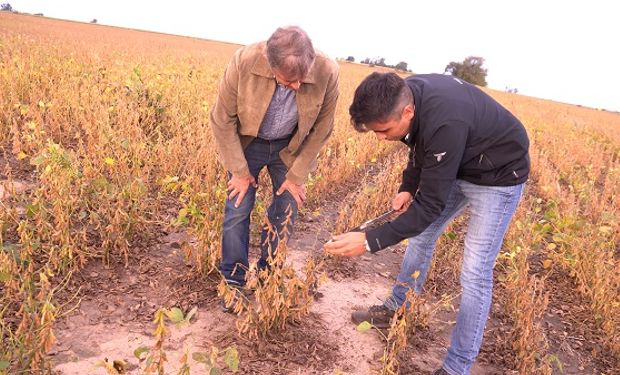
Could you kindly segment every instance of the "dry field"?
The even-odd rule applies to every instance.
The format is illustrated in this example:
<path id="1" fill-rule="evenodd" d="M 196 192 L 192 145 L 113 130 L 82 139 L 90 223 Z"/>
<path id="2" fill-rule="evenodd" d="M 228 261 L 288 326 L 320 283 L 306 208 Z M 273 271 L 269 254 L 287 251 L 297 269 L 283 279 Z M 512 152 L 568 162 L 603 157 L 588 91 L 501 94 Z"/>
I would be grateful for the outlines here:
<path id="1" fill-rule="evenodd" d="M 401 145 L 376 142 L 373 136 L 357 134 L 349 126 L 347 111 L 355 87 L 374 68 L 341 62 L 341 90 L 334 134 L 321 153 L 319 167 L 308 182 L 309 201 L 300 214 L 299 223 L 276 273 L 265 275 L 249 270 L 257 289 L 251 299 L 236 306 L 237 316 L 220 312 L 218 293 L 229 294 L 219 283 L 217 270 L 226 174 L 217 163 L 208 118 L 216 93 L 216 84 L 237 45 L 175 36 L 12 14 L 1 12 L 0 27 L 0 374 L 226 373 L 259 374 L 428 374 L 439 365 L 447 346 L 459 298 L 458 279 L 464 224 L 458 219 L 440 240 L 423 299 L 412 297 L 413 306 L 391 330 L 362 332 L 347 321 L 352 308 L 375 303 L 388 292 L 395 278 L 404 247 L 400 246 L 347 262 L 323 256 L 321 246 L 331 233 L 339 232 L 385 210 L 395 192 L 407 152 Z M 482 350 L 473 374 L 620 374 L 620 128 L 620 114 L 487 90 L 523 121 L 530 135 L 533 170 L 524 199 L 510 229 L 496 267 L 495 299 Z M 252 228 L 258 230 L 270 196 L 262 183 Z"/>

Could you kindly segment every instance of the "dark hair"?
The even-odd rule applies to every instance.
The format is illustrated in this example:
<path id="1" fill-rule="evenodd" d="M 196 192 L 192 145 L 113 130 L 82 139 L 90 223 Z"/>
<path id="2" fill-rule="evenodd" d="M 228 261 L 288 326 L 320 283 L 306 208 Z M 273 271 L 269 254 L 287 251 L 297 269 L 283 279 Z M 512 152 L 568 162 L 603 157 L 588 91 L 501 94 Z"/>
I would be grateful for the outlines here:
<path id="1" fill-rule="evenodd" d="M 295 26 L 288 26 L 290 27 L 278 28 L 267 41 L 267 56 L 270 66 L 283 74 L 290 79 L 303 79 L 310 69 L 314 61 L 316 54 L 310 39 L 304 30 Z"/>
<path id="2" fill-rule="evenodd" d="M 413 96 L 411 91 L 402 78 L 394 73 L 384 73 L 374 72 L 364 79 L 355 91 L 353 102 L 349 108 L 349 113 L 351 117 L 351 122 L 355 129 L 360 132 L 366 132 L 369 130 L 365 125 L 376 122 L 384 122 L 398 116 L 406 105 L 413 103 Z"/>

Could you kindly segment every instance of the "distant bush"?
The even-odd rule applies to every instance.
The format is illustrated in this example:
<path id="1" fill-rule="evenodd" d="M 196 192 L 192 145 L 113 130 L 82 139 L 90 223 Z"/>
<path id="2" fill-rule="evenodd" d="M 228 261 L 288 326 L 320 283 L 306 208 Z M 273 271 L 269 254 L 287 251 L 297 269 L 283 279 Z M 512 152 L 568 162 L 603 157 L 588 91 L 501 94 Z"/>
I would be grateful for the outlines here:
<path id="1" fill-rule="evenodd" d="M 396 64 L 394 68 L 398 70 L 405 71 L 407 71 L 407 68 L 408 64 L 406 62 L 402 61 L 397 64 Z"/>
<path id="2" fill-rule="evenodd" d="M 480 57 L 470 56 L 460 63 L 452 61 L 446 67 L 444 72 L 446 72 L 454 76 L 462 79 L 470 83 L 481 86 L 487 86 L 486 78 L 487 74 L 487 69 L 483 68 L 484 58 Z"/>

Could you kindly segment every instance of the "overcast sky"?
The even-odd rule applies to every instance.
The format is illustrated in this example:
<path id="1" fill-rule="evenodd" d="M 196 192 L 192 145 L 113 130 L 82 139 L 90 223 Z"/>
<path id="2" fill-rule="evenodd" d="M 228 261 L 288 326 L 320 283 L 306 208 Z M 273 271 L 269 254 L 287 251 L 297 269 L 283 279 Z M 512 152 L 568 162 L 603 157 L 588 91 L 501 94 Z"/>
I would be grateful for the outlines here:
<path id="1" fill-rule="evenodd" d="M 289 1 L 267 0 L 172 1 L 116 0 L 0 0 L 11 4 L 19 12 L 42 13 L 46 16 L 87 22 L 96 17 L 99 23 L 246 44 L 265 39 L 280 25 L 299 25 L 308 32 L 315 46 L 333 57 L 355 56 L 356 61 L 369 57 L 384 57 L 390 65 L 404 60 L 415 73 L 442 73 L 450 61 L 461 61 L 472 55 L 483 57 L 488 70 L 487 83 L 493 89 L 517 88 L 521 94 L 611 110 L 620 110 L 620 76 L 617 71 L 620 67 L 620 2 L 596 0 L 584 1 L 526 0 L 428 0 L 354 1 L 324 0 Z"/>

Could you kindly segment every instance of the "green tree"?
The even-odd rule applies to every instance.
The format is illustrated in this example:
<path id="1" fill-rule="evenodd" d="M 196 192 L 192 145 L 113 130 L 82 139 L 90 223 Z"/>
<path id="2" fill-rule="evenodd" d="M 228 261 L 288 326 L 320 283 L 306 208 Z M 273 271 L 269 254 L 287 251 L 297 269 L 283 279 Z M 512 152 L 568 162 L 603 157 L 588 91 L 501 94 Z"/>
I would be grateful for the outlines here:
<path id="1" fill-rule="evenodd" d="M 446 67 L 444 72 L 449 73 L 454 76 L 462 79 L 470 83 L 481 86 L 487 86 L 486 78 L 487 74 L 487 69 L 482 67 L 484 63 L 484 58 L 475 56 L 471 56 L 466 58 L 463 62 L 450 62 Z"/>
<path id="2" fill-rule="evenodd" d="M 355 58 L 352 56 L 348 56 L 346 60 L 346 61 L 353 62 L 355 61 Z"/>
<path id="3" fill-rule="evenodd" d="M 10 3 L 4 3 L 0 5 L 0 10 L 5 11 L 9 11 L 9 12 L 13 11 L 13 9 Z"/>
<path id="4" fill-rule="evenodd" d="M 402 61 L 395 65 L 395 69 L 403 71 L 407 71 L 407 66 L 408 66 L 407 62 Z"/>

